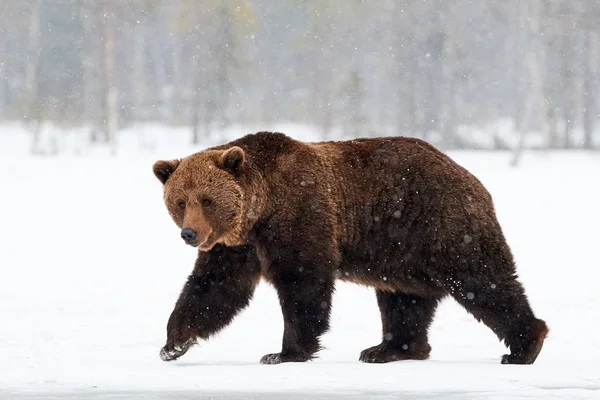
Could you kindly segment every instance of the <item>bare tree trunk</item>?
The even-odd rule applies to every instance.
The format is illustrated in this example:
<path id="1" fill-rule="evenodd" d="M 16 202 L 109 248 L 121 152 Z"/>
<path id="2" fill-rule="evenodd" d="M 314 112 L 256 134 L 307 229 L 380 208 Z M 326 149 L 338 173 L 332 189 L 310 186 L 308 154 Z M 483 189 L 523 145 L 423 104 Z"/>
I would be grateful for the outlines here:
<path id="1" fill-rule="evenodd" d="M 28 52 L 27 61 L 25 69 L 24 96 L 24 102 L 26 121 L 28 121 L 33 134 L 31 151 L 35 154 L 40 153 L 41 130 L 40 111 L 38 107 L 37 97 L 38 85 L 38 69 L 40 53 L 40 16 L 41 0 L 32 1 L 31 8 L 28 41 Z"/>
<path id="2" fill-rule="evenodd" d="M 146 91 L 144 66 L 145 52 L 145 24 L 141 24 L 137 23 L 134 28 L 133 71 L 133 104 L 134 110 L 133 117 L 135 121 L 139 121 L 145 119 L 143 114 L 144 106 L 144 100 L 147 96 Z"/>
<path id="3" fill-rule="evenodd" d="M 6 91 L 8 79 L 8 74 L 9 68 L 7 56 L 7 45 L 9 33 L 7 31 L 6 27 L 2 28 L 4 29 L 0 29 L 0 60 L 2 60 L 0 63 L 0 120 L 5 117 L 6 105 L 7 105 L 6 100 Z M 0 16 L 8 14 L 7 11 L 8 7 L 7 7 L 6 3 L 0 3 Z"/>
<path id="4" fill-rule="evenodd" d="M 114 0 L 106 0 L 104 4 L 105 17 L 104 32 L 104 45 L 105 53 L 104 55 L 106 79 L 106 130 L 108 142 L 110 143 L 112 155 L 116 155 L 117 149 L 117 138 L 116 136 L 118 128 L 118 90 L 116 86 L 115 65 L 115 58 L 114 21 L 115 17 Z"/>
<path id="5" fill-rule="evenodd" d="M 552 149 L 556 149 L 559 147 L 558 132 L 558 119 L 557 110 L 555 105 L 551 104 L 551 105 L 548 109 L 547 117 L 548 121 L 549 128 L 548 135 L 548 147 Z"/>
<path id="6" fill-rule="evenodd" d="M 156 101 L 160 106 L 158 112 L 155 116 L 156 119 L 169 121 L 170 116 L 164 114 L 166 109 L 168 111 L 168 103 L 167 82 L 165 70 L 164 59 L 162 36 L 160 35 L 155 35 L 149 44 L 151 44 L 153 65 L 155 80 L 155 85 Z M 153 28 L 157 31 L 159 30 L 162 22 L 160 12 L 156 12 L 152 20 Z"/>
<path id="7" fill-rule="evenodd" d="M 407 86 L 408 84 L 408 96 L 405 96 L 407 103 L 408 119 L 407 117 L 408 133 L 411 136 L 418 136 L 422 133 L 419 132 L 418 104 L 418 100 L 416 96 L 417 86 L 417 79 L 412 68 L 411 69 Z"/>
<path id="8" fill-rule="evenodd" d="M 199 132 L 199 96 L 200 98 L 198 86 L 196 85 L 197 89 L 192 92 L 191 114 L 192 116 L 192 145 L 198 145 L 200 141 Z"/>
<path id="9" fill-rule="evenodd" d="M 515 106 L 514 111 L 514 125 L 517 135 L 524 129 L 523 125 L 523 106 L 525 103 L 525 89 L 524 78 L 525 76 L 523 64 L 523 57 L 526 51 L 526 36 L 525 20 L 527 12 L 527 8 L 525 2 L 517 2 L 511 15 L 511 25 L 513 32 L 513 37 L 512 44 L 515 48 L 514 55 L 512 62 L 512 68 L 515 72 L 513 77 Z"/>
<path id="10" fill-rule="evenodd" d="M 206 99 L 203 108 L 202 107 L 203 113 L 203 123 L 204 127 L 203 132 L 204 137 L 207 138 L 211 135 L 212 127 L 212 123 L 214 119 L 215 109 L 214 105 L 210 99 Z"/>
<path id="11" fill-rule="evenodd" d="M 598 34 L 593 31 L 588 31 L 585 36 L 586 42 L 585 48 L 587 52 L 587 60 L 585 61 L 583 110 L 584 136 L 583 147 L 586 149 L 593 149 L 593 135 L 596 123 L 596 118 L 598 106 L 597 101 L 597 96 L 598 84 L 597 80 L 598 66 Z"/>
<path id="12" fill-rule="evenodd" d="M 563 138 L 564 148 L 568 149 L 573 147 L 572 139 L 573 129 L 575 123 L 576 113 L 577 90 L 576 85 L 576 73 L 573 69 L 573 64 L 572 59 L 568 58 L 564 62 L 567 64 L 566 69 L 565 83 L 566 89 L 563 95 L 564 102 L 563 111 L 564 125 Z M 573 40 L 571 39 L 567 44 L 572 45 Z M 571 54 L 574 56 L 574 52 L 568 52 Z"/>
<path id="13" fill-rule="evenodd" d="M 563 136 L 564 136 L 564 148 L 569 149 L 575 146 L 573 142 L 572 144 L 572 139 L 573 129 L 575 121 L 575 106 L 571 102 L 566 103 L 564 116 L 565 120 Z"/>
<path id="14" fill-rule="evenodd" d="M 201 140 L 200 128 L 200 124 L 204 122 L 204 134 L 208 135 L 207 125 L 206 104 L 213 96 L 213 85 L 206 84 L 211 81 L 206 79 L 208 74 L 212 72 L 213 68 L 211 68 L 209 73 L 201 63 L 204 54 L 200 45 L 189 46 L 187 57 L 189 65 L 186 71 L 187 78 L 191 83 L 191 89 L 189 97 L 187 99 L 189 106 L 189 116 L 191 120 L 192 140 L 192 145 L 199 145 Z M 200 30 L 195 26 L 182 38 L 181 43 L 182 47 L 186 43 L 202 43 L 202 35 Z M 203 121 L 200 120 L 201 116 L 201 110 L 203 113 Z"/>
<path id="15" fill-rule="evenodd" d="M 100 86 L 102 82 L 101 65 L 100 66 L 103 51 L 101 39 L 99 37 L 99 21 L 103 11 L 94 0 L 84 0 L 81 9 L 81 17 L 84 34 L 82 62 L 83 70 L 83 122 L 89 125 L 90 133 L 89 139 L 91 143 L 96 143 L 99 139 L 99 131 L 102 127 L 102 104 L 101 95 L 103 91 Z"/>
<path id="16" fill-rule="evenodd" d="M 181 106 L 185 101 L 184 91 L 182 83 L 182 54 L 180 42 L 182 38 L 178 35 L 172 34 L 172 62 L 173 74 L 172 81 L 175 105 L 174 116 L 175 121 L 179 122 L 183 119 L 182 108 Z"/>
<path id="17" fill-rule="evenodd" d="M 573 130 L 576 120 L 579 100 L 578 91 L 578 74 L 576 62 L 578 54 L 576 47 L 577 45 L 577 33 L 568 33 L 565 39 L 563 50 L 563 70 L 564 78 L 563 105 L 564 131 L 563 130 L 564 148 L 570 148 L 574 147 Z"/>
<path id="18" fill-rule="evenodd" d="M 442 56 L 441 74 L 442 82 L 440 97 L 440 110 L 439 125 L 445 146 L 449 148 L 455 148 L 460 144 L 456 132 L 456 103 L 455 99 L 456 87 L 456 82 L 454 78 L 454 70 L 456 63 L 456 56 L 455 35 L 452 23 L 445 26 L 446 32 L 446 36 L 444 40 Z"/>
<path id="19" fill-rule="evenodd" d="M 548 137 L 547 146 L 551 149 L 556 149 L 560 146 L 559 141 L 558 125 L 559 121 L 559 100 L 562 94 L 560 88 L 560 68 L 546 67 L 546 85 L 545 90 L 547 102 Z M 560 36 L 565 34 L 559 28 L 553 24 L 546 32 L 545 37 L 544 46 L 549 49 L 555 47 L 554 61 L 557 62 L 557 55 L 561 54 L 560 43 Z M 552 18 L 557 18 L 560 14 L 560 2 L 563 0 L 553 0 L 548 3 L 548 15 Z M 550 59 L 546 65 L 551 64 Z"/>
<path id="20" fill-rule="evenodd" d="M 541 128 L 543 124 L 535 116 L 546 115 L 543 111 L 544 104 L 542 71 L 543 59 L 543 50 L 541 45 L 539 36 L 541 13 L 541 0 L 530 0 L 529 4 L 530 8 L 527 14 L 529 19 L 528 40 L 526 59 L 527 73 L 528 79 L 530 83 L 527 94 L 522 117 L 522 126 L 519 133 L 519 141 L 513 155 L 511 166 L 517 166 L 524 150 L 524 143 L 527 130 L 535 126 Z M 522 2 L 521 7 L 527 7 Z"/>
<path id="21" fill-rule="evenodd" d="M 327 139 L 330 137 L 333 125 L 333 117 L 331 109 L 332 108 L 331 99 L 330 87 L 328 84 L 322 87 L 322 98 L 320 110 L 321 120 L 321 127 L 323 138 Z"/>
<path id="22" fill-rule="evenodd" d="M 219 35 L 221 38 L 214 51 L 218 56 L 217 65 L 215 98 L 216 102 L 215 107 L 216 118 L 223 128 L 229 124 L 229 107 L 231 95 L 231 75 L 230 66 L 232 63 L 234 43 L 233 30 L 231 18 L 232 18 L 225 2 L 221 2 L 218 17 Z"/>
<path id="23" fill-rule="evenodd" d="M 419 100 L 417 95 L 419 90 L 419 73 L 415 61 L 417 54 L 415 39 L 413 35 L 408 42 L 408 56 L 404 58 L 407 60 L 403 72 L 401 76 L 405 82 L 406 91 L 400 95 L 406 99 L 408 119 L 407 117 L 408 133 L 411 136 L 422 136 L 420 120 L 421 121 L 419 113 Z"/>
<path id="24" fill-rule="evenodd" d="M 211 128 L 212 124 L 215 119 L 215 109 L 214 100 L 216 96 L 214 92 L 217 90 L 211 90 L 208 92 L 204 91 L 201 83 L 210 81 L 210 77 L 205 72 L 195 71 L 194 86 L 196 89 L 192 92 L 191 103 L 192 131 L 192 144 L 199 145 L 202 138 L 208 138 L 211 133 Z M 203 128 L 201 135 L 200 130 L 201 123 Z"/>
<path id="25" fill-rule="evenodd" d="M 7 40 L 4 33 L 0 32 L 0 60 L 5 60 L 2 62 L 0 62 L 0 120 L 4 119 L 6 111 L 6 94 L 7 78 L 6 73 L 8 70 L 7 61 L 7 57 L 6 44 Z"/>

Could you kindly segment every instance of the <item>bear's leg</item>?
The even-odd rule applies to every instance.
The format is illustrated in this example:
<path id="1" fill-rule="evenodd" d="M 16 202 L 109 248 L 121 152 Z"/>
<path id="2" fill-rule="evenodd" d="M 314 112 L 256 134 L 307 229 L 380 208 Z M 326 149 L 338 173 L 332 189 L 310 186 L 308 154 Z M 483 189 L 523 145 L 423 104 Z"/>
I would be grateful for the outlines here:
<path id="1" fill-rule="evenodd" d="M 248 246 L 228 247 L 218 245 L 208 252 L 200 252 L 194 271 L 189 277 L 172 312 L 167 325 L 167 342 L 160 352 L 161 359 L 165 361 L 175 360 L 183 355 L 195 344 L 197 339 L 206 339 L 230 323 L 238 312 L 248 305 L 260 277 L 260 267 L 254 248 Z"/>
<path id="2" fill-rule="evenodd" d="M 278 293 L 284 321 L 284 332 L 281 352 L 263 356 L 260 360 L 261 364 L 278 364 L 286 362 L 303 362 L 313 359 L 316 352 L 321 349 L 319 339 L 322 334 L 329 328 L 329 321 L 332 295 L 334 288 L 334 278 L 327 276 L 313 276 L 306 274 L 302 276 L 294 276 L 276 277 L 272 281 Z"/>
<path id="3" fill-rule="evenodd" d="M 401 293 L 395 293 L 377 290 L 376 294 L 382 320 L 382 343 L 361 352 L 360 361 L 371 363 L 383 363 L 411 359 L 422 360 L 428 358 L 431 348 L 428 342 L 428 329 L 433 319 L 436 307 L 439 301 L 437 298 L 427 298 Z"/>
<path id="4" fill-rule="evenodd" d="M 453 279 L 450 292 L 457 301 L 467 309 L 477 320 L 481 321 L 491 329 L 510 349 L 511 353 L 503 356 L 501 362 L 505 364 L 533 364 L 541 350 L 548 331 L 546 323 L 535 317 L 524 291 L 523 287 L 514 274 L 507 277 L 486 279 L 477 278 Z"/>

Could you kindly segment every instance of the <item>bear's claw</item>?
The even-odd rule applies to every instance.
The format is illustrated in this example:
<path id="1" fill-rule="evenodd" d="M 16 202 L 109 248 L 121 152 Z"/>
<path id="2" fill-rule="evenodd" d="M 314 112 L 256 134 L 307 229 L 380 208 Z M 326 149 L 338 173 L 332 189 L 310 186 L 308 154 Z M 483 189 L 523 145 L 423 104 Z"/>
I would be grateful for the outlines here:
<path id="1" fill-rule="evenodd" d="M 189 340 L 179 345 L 175 345 L 170 348 L 168 346 L 164 346 L 160 351 L 160 358 L 166 362 L 175 360 L 184 355 L 196 342 L 194 339 L 189 339 Z"/>

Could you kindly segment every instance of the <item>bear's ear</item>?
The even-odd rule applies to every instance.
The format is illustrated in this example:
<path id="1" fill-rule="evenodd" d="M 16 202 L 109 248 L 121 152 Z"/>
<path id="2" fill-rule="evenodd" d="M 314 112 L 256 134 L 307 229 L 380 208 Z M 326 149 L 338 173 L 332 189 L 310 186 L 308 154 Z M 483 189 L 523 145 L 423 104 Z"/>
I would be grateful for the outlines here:
<path id="1" fill-rule="evenodd" d="M 154 163 L 153 167 L 153 171 L 155 175 L 159 180 L 163 184 L 165 184 L 170 175 L 175 171 L 178 166 L 180 162 L 179 160 L 171 160 L 165 161 L 161 160 Z"/>
<path id="2" fill-rule="evenodd" d="M 244 151 L 240 147 L 234 146 L 223 153 L 221 157 L 221 162 L 224 169 L 229 172 L 236 176 L 240 174 L 244 166 L 245 160 L 245 155 Z"/>

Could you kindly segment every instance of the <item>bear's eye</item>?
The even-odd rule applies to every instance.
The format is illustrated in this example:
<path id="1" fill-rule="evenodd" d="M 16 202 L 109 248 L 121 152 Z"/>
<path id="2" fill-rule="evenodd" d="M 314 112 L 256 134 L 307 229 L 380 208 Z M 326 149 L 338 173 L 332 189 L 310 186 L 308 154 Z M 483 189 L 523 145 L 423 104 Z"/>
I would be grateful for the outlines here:
<path id="1" fill-rule="evenodd" d="M 179 208 L 184 209 L 186 207 L 186 203 L 182 201 L 181 200 L 178 204 Z"/>
<path id="2" fill-rule="evenodd" d="M 202 205 L 206 207 L 211 205 L 211 203 L 212 203 L 210 199 L 203 199 L 202 201 Z"/>

